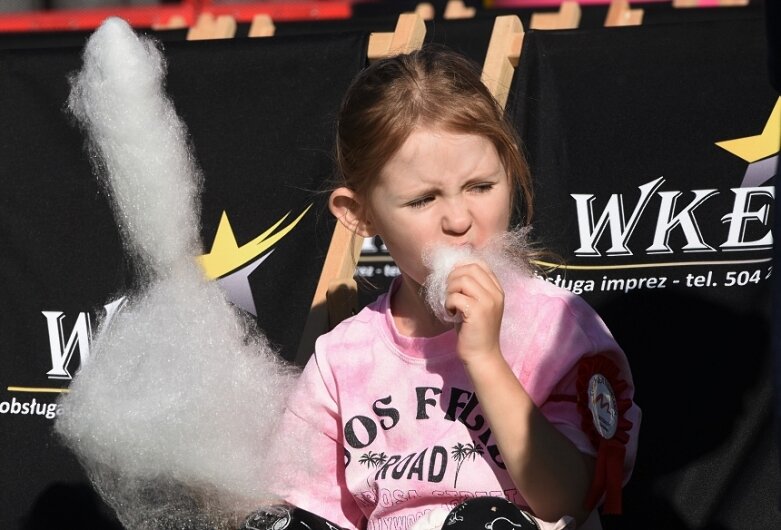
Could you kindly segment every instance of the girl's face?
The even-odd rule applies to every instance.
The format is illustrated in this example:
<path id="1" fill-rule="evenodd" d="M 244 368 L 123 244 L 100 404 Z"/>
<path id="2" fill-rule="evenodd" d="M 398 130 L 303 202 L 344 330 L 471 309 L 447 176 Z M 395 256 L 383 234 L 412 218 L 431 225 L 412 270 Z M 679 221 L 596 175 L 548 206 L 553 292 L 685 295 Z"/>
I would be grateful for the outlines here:
<path id="1" fill-rule="evenodd" d="M 453 133 L 431 128 L 417 128 L 382 170 L 377 184 L 370 193 L 365 218 L 370 229 L 382 238 L 396 264 L 406 278 L 422 285 L 428 272 L 422 261 L 423 252 L 431 245 L 469 245 L 480 249 L 494 236 L 508 229 L 511 213 L 511 185 L 495 148 L 488 139 L 478 135 Z"/>

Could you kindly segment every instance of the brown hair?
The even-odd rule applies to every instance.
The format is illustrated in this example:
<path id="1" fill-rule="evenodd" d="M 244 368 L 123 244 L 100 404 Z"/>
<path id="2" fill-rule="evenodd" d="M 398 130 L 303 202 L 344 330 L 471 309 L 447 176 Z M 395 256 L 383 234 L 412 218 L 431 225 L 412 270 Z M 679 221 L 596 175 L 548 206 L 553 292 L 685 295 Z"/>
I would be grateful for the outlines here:
<path id="1" fill-rule="evenodd" d="M 336 160 L 344 185 L 360 196 L 367 197 L 382 169 L 416 127 L 422 124 L 441 128 L 449 132 L 481 135 L 493 143 L 510 179 L 513 192 L 513 207 L 519 207 L 521 224 L 528 225 L 532 217 L 532 188 L 528 166 L 520 148 L 520 141 L 514 128 L 505 117 L 503 110 L 481 80 L 479 67 L 467 58 L 444 47 L 428 45 L 417 51 L 379 60 L 371 64 L 354 79 L 344 98 L 337 121 Z M 519 205 L 516 200 L 517 195 L 522 199 Z"/>

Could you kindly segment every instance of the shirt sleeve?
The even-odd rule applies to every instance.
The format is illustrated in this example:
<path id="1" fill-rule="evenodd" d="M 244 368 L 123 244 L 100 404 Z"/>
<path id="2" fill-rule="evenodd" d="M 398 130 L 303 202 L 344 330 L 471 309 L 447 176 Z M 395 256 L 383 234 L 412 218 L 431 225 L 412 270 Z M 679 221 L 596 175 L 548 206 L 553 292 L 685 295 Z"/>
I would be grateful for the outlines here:
<path id="1" fill-rule="evenodd" d="M 582 453 L 592 456 L 596 456 L 597 452 L 589 437 L 582 429 L 582 417 L 577 402 L 576 377 L 576 370 L 572 369 L 553 389 L 548 398 L 540 407 L 541 411 L 552 425 L 571 441 Z"/>
<path id="2" fill-rule="evenodd" d="M 604 439 L 596 422 L 602 419 L 610 422 L 607 438 L 623 447 L 623 463 L 618 463 L 617 481 L 623 485 L 629 480 L 634 467 L 641 413 L 634 399 L 634 384 L 627 357 L 596 312 L 582 300 L 573 296 L 549 300 L 539 308 L 544 325 L 537 329 L 539 340 L 524 359 L 520 374 L 521 382 L 547 419 L 582 452 L 599 458 Z M 607 384 L 596 385 L 601 380 Z"/>
<path id="3" fill-rule="evenodd" d="M 347 488 L 345 481 L 345 454 L 342 440 L 338 408 L 333 389 L 328 383 L 332 380 L 329 370 L 318 356 L 314 354 L 303 371 L 296 388 L 292 393 L 282 418 L 275 445 L 282 453 L 278 483 L 280 497 L 290 504 L 314 513 L 344 528 L 360 528 L 363 515 Z"/>

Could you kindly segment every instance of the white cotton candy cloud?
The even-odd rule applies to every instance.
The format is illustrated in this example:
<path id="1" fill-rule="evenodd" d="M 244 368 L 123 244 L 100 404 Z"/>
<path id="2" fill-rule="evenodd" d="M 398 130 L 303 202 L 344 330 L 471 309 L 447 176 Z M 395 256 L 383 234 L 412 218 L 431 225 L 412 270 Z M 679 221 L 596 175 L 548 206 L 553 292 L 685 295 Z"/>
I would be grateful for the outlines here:
<path id="1" fill-rule="evenodd" d="M 155 271 L 164 272 L 194 250 L 200 250 L 197 210 L 202 179 L 188 145 L 186 128 L 176 114 L 173 104 L 163 91 L 166 62 L 153 40 L 138 38 L 124 20 L 110 17 L 91 36 L 84 50 L 82 70 L 71 81 L 71 91 L 68 102 L 71 112 L 88 129 L 90 148 L 99 167 L 98 175 L 108 192 L 118 223 L 131 250 L 139 254 L 144 262 Z"/>
<path id="2" fill-rule="evenodd" d="M 456 266 L 473 262 L 478 259 L 477 254 L 472 247 L 435 246 L 426 250 L 423 259 L 429 273 L 424 284 L 424 291 L 426 302 L 435 316 L 442 322 L 461 322 L 461 315 L 457 313 L 452 313 L 445 308 L 447 281 L 448 276 Z"/>
<path id="3" fill-rule="evenodd" d="M 487 264 L 499 280 L 500 284 L 506 288 L 519 278 L 530 275 L 530 266 L 528 258 L 529 240 L 529 227 L 524 227 L 502 233 L 494 238 L 484 248 L 476 249 L 468 246 L 458 247 L 439 245 L 427 248 L 423 256 L 423 261 L 429 272 L 422 287 L 426 302 L 433 314 L 443 322 L 459 322 L 462 315 L 449 312 L 445 307 L 448 276 L 456 266 L 481 261 Z"/>
<path id="4" fill-rule="evenodd" d="M 128 293 L 123 308 L 110 319 L 101 322 L 91 345 L 90 360 L 75 377 L 68 394 L 62 395 L 55 429 L 83 464 L 96 488 L 128 529 L 198 529 L 231 527 L 229 521 L 275 500 L 271 492 L 276 461 L 295 457 L 296 440 L 289 440 L 290 455 L 268 450 L 286 398 L 299 373 L 279 358 L 261 332 L 234 310 L 216 284 L 205 279 L 194 258 L 200 252 L 198 203 L 202 179 L 187 142 L 187 133 L 164 90 L 165 61 L 153 41 L 139 38 L 123 20 L 112 18 L 98 28 L 85 46 L 83 69 L 73 78 L 69 106 L 87 135 L 97 163 L 96 170 L 110 198 L 129 254 L 134 258 L 145 284 L 136 292 Z"/>

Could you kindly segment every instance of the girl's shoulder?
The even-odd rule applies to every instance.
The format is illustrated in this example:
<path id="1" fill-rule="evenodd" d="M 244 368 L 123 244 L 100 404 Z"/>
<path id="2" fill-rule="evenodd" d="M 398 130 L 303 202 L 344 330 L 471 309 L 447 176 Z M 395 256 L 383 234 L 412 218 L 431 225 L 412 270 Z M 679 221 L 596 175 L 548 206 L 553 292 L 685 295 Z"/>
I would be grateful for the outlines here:
<path id="1" fill-rule="evenodd" d="M 383 293 L 372 302 L 364 307 L 356 314 L 343 320 L 332 329 L 319 337 L 317 341 L 317 351 L 327 350 L 336 346 L 343 348 L 349 348 L 359 346 L 369 340 L 373 340 L 386 325 L 385 313 L 387 309 L 388 293 Z"/>
<path id="2" fill-rule="evenodd" d="M 521 323 L 519 331 L 508 330 L 508 341 L 516 337 L 529 347 L 524 349 L 523 364 L 527 371 L 538 374 L 541 367 L 557 366 L 563 368 L 574 366 L 581 358 L 602 353 L 614 358 L 623 367 L 626 363 L 625 355 L 605 322 L 593 307 L 582 297 L 539 277 L 528 277 L 515 284 L 505 298 L 505 315 L 513 322 Z"/>
<path id="3" fill-rule="evenodd" d="M 538 275 L 522 277 L 511 283 L 506 292 L 506 303 L 513 305 L 522 305 L 533 308 L 533 312 L 548 319 L 558 313 L 560 317 L 572 319 L 577 322 L 585 323 L 593 320 L 602 321 L 594 308 L 581 296 Z"/>

